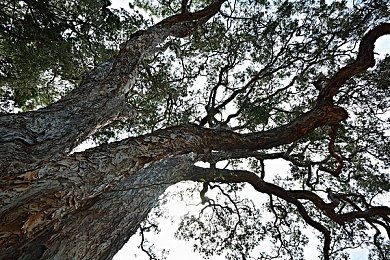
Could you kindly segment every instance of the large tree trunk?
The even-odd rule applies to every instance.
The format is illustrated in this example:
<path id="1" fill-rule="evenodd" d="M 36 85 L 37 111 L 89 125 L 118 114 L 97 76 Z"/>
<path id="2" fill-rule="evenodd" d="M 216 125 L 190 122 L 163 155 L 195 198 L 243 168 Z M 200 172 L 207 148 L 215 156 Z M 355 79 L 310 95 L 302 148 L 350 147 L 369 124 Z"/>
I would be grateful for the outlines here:
<path id="1" fill-rule="evenodd" d="M 155 185 L 157 180 L 168 183 L 169 175 L 174 167 L 168 163 L 175 158 L 167 158 L 173 154 L 184 154 L 184 150 L 171 152 L 166 146 L 159 150 L 154 140 L 132 139 L 113 145 L 105 145 L 83 153 L 66 155 L 75 147 L 87 138 L 97 129 L 113 121 L 134 116 L 135 112 L 126 102 L 127 95 L 134 83 L 139 63 L 159 49 L 168 36 L 183 37 L 190 35 L 198 25 L 204 23 L 218 12 L 224 0 L 217 0 L 202 10 L 192 13 L 185 12 L 168 18 L 144 31 L 137 32 L 126 42 L 121 45 L 119 54 L 97 68 L 84 78 L 79 87 L 57 102 L 45 108 L 25 113 L 5 115 L 0 117 L 0 204 L 0 258 L 36 259 L 40 258 L 69 259 L 104 259 L 112 257 L 136 230 L 157 199 L 164 191 L 168 184 Z M 184 164 L 177 163 L 176 167 L 179 171 Z"/>
<path id="2" fill-rule="evenodd" d="M 141 170 L 134 175 L 129 176 L 114 186 L 108 191 L 92 198 L 87 205 L 80 207 L 70 204 L 68 210 L 72 212 L 54 225 L 46 225 L 42 228 L 38 226 L 43 223 L 37 220 L 36 224 L 31 221 L 31 226 L 25 225 L 26 232 L 34 232 L 34 228 L 40 230 L 31 236 L 25 237 L 23 241 L 7 240 L 12 246 L 6 250 L 2 250 L 1 258 L 40 259 L 110 259 L 127 241 L 135 232 L 159 197 L 169 185 L 180 180 L 178 175 L 172 175 L 172 171 L 182 171 L 189 167 L 191 158 L 187 156 L 178 157 L 158 162 Z M 16 233 L 12 238 L 21 239 Z M 72 211 L 71 207 L 78 208 Z"/>
<path id="3" fill-rule="evenodd" d="M 135 115 L 134 109 L 126 103 L 127 96 L 134 83 L 139 63 L 150 55 L 156 52 L 168 36 L 183 37 L 190 35 L 197 26 L 205 22 L 217 12 L 225 0 L 217 0 L 202 10 L 194 13 L 183 13 L 168 18 L 144 31 L 140 31 L 132 35 L 128 41 L 122 44 L 118 55 L 98 67 L 83 79 L 79 87 L 57 102 L 45 108 L 26 113 L 6 115 L 0 117 L 0 176 L 11 176 L 23 171 L 29 170 L 39 166 L 47 159 L 66 154 L 92 134 L 95 130 L 115 120 L 130 118 Z"/>
<path id="4" fill-rule="evenodd" d="M 300 138 L 321 125 L 332 124 L 344 119 L 346 115 L 345 110 L 331 106 L 325 106 L 313 110 L 299 117 L 291 123 L 270 131 L 250 134 L 239 134 L 226 130 L 208 129 L 193 125 L 184 125 L 157 131 L 151 134 L 104 145 L 79 153 L 54 159 L 35 169 L 10 177 L 3 178 L 0 186 L 2 202 L 0 213 L 2 258 L 16 257 L 27 258 L 36 257 L 65 259 L 84 258 L 105 258 L 114 254 L 136 230 L 156 201 L 168 185 L 178 182 L 186 170 L 197 160 L 214 150 L 249 149 L 254 150 L 268 148 L 292 142 Z"/>
<path id="5" fill-rule="evenodd" d="M 241 134 L 226 130 L 208 129 L 193 125 L 184 125 L 157 131 L 151 134 L 104 145 L 79 153 L 67 155 L 69 151 L 86 138 L 99 127 L 119 118 L 133 116 L 133 110 L 126 105 L 125 98 L 134 81 L 139 62 L 154 51 L 169 36 L 182 37 L 190 34 L 197 25 L 205 22 L 219 10 L 224 0 L 217 0 L 197 13 L 183 13 L 166 19 L 145 31 L 136 34 L 127 42 L 123 44 L 118 55 L 92 72 L 83 81 L 80 87 L 58 102 L 38 111 L 0 117 L 0 224 L 0 258 L 42 259 L 110 259 L 137 229 L 166 187 L 183 179 L 194 180 L 213 180 L 212 172 L 197 172 L 193 167 L 193 163 L 207 156 L 214 151 L 253 151 L 275 147 L 293 142 L 306 135 L 317 127 L 336 124 L 347 117 L 345 110 L 332 104 L 331 99 L 348 75 L 352 76 L 365 66 L 358 62 L 335 76 L 320 94 L 318 105 L 288 124 L 265 132 Z M 289 200 L 299 206 L 297 199 L 273 186 L 269 186 L 252 175 L 242 172 L 235 181 L 247 181 L 256 186 L 257 190 L 274 193 Z M 300 192 L 297 197 L 302 196 L 315 201 L 322 207 L 326 208 L 322 200 Z M 389 34 L 390 24 L 379 27 Z M 375 41 L 379 34 L 375 34 L 367 40 Z M 191 169 L 196 176 L 192 177 Z"/>

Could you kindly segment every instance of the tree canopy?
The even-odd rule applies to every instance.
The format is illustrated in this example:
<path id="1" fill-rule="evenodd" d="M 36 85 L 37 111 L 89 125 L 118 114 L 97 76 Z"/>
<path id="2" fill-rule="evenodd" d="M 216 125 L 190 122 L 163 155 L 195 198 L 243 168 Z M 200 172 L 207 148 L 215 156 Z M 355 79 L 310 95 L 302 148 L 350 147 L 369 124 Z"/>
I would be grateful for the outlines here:
<path id="1" fill-rule="evenodd" d="M 193 242 L 196 250 L 205 257 L 228 252 L 229 259 L 301 259 L 308 240 L 302 229 L 312 229 L 320 241 L 319 249 L 323 259 L 347 259 L 348 249 L 366 247 L 370 249 L 370 259 L 390 259 L 390 211 L 388 198 L 390 187 L 389 105 L 390 99 L 390 55 L 380 56 L 374 52 L 375 42 L 382 36 L 390 34 L 390 2 L 383 0 L 335 1 L 313 0 L 138 0 L 130 1 L 131 12 L 110 8 L 110 1 L 73 0 L 3 1 L 0 5 L 0 167 L 1 171 L 0 258 L 43 259 L 104 259 L 112 257 L 139 228 L 143 232 L 157 226 L 147 216 L 168 186 L 184 181 L 194 181 L 194 188 L 182 193 L 204 206 L 197 214 L 184 216 L 175 236 Z M 268 195 L 263 202 L 239 197 L 245 185 L 251 185 L 255 192 Z M 266 167 L 268 160 L 282 160 L 289 163 L 290 169 L 286 175 Z M 73 149 L 88 139 L 95 140 L 97 147 L 73 154 Z M 273 249 L 261 251 L 262 241 L 272 241 Z M 209 162 L 209 168 L 197 167 L 197 162 Z M 217 191 L 217 197 L 207 197 L 211 190 Z M 226 167 L 217 167 L 217 162 L 226 162 Z"/>

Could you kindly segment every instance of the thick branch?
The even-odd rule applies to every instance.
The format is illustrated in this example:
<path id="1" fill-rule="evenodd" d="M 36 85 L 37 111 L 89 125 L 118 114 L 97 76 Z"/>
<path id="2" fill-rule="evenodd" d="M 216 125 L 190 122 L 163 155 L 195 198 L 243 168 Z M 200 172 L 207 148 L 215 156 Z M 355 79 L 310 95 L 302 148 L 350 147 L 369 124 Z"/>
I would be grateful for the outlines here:
<path id="1" fill-rule="evenodd" d="M 267 131 L 248 134 L 238 134 L 228 130 L 201 130 L 205 133 L 210 133 L 205 138 L 206 143 L 213 150 L 221 150 L 236 149 L 251 150 L 266 149 L 294 142 L 312 131 L 318 127 L 339 122 L 347 118 L 347 114 L 345 110 L 341 108 L 333 106 L 322 106 L 324 107 L 314 109 L 298 117 L 288 124 Z"/>
<path id="2" fill-rule="evenodd" d="M 271 195 L 274 195 L 285 200 L 286 201 L 295 205 L 303 218 L 308 224 L 323 233 L 325 239 L 324 244 L 324 253 L 325 259 L 329 259 L 330 239 L 331 241 L 330 232 L 324 226 L 310 217 L 302 204 L 299 200 L 309 200 L 320 210 L 332 220 L 341 225 L 348 221 L 352 221 L 359 218 L 363 218 L 367 219 L 376 216 L 380 216 L 386 220 L 390 215 L 390 208 L 382 206 L 383 207 L 372 207 L 364 211 L 355 211 L 339 215 L 334 212 L 334 206 L 330 203 L 325 203 L 319 196 L 312 192 L 301 190 L 286 190 L 273 184 L 266 182 L 252 172 L 240 170 L 229 170 L 204 168 L 193 166 L 183 175 L 185 181 L 186 180 L 214 182 L 227 183 L 240 183 L 245 182 L 251 184 L 257 191 Z"/>
<path id="3" fill-rule="evenodd" d="M 335 214 L 332 203 L 325 203 L 318 195 L 313 192 L 304 190 L 287 190 L 275 185 L 264 181 L 257 175 L 251 172 L 242 170 L 209 169 L 193 166 L 189 171 L 187 176 L 183 179 L 197 181 L 201 179 L 211 182 L 214 181 L 225 183 L 238 183 L 245 182 L 250 184 L 258 191 L 269 194 L 275 195 L 288 201 L 288 197 L 290 197 L 301 201 L 301 199 L 310 201 L 331 219 L 341 225 L 345 222 L 360 218 L 368 218 L 376 216 L 381 216 L 387 221 L 390 215 L 390 208 L 385 206 L 373 206 L 366 210 L 360 211 L 354 211 L 342 214 Z M 214 180 L 215 176 L 224 176 L 223 177 Z"/>
<path id="4" fill-rule="evenodd" d="M 377 26 L 365 34 L 360 44 L 359 49 L 358 55 L 354 63 L 349 64 L 341 69 L 329 80 L 327 84 L 324 88 L 320 93 L 317 102 L 319 106 L 330 101 L 333 97 L 338 91 L 341 86 L 349 79 L 355 75 L 362 72 L 375 65 L 374 53 L 375 41 L 380 37 L 387 34 L 390 34 L 390 23 L 385 23 Z"/>
<path id="5" fill-rule="evenodd" d="M 344 119 L 346 115 L 345 110 L 335 107 L 324 106 L 323 108 L 317 108 L 299 117 L 291 123 L 270 131 L 247 134 L 239 134 L 232 131 L 222 131 L 214 129 L 203 128 L 195 125 L 184 125 L 157 131 L 151 134 L 108 144 L 60 159 L 54 158 L 43 166 L 11 178 L 7 177 L 1 179 L 1 191 L 0 196 L 1 206 L 0 217 L 4 227 L 15 228 L 19 233 L 14 242 L 21 241 L 20 236 L 31 236 L 43 229 L 60 221 L 66 216 L 90 204 L 93 199 L 99 197 L 127 176 L 138 174 L 139 170 L 159 162 L 163 162 L 173 156 L 186 156 L 187 160 L 192 161 L 196 159 L 197 154 L 206 154 L 213 150 L 225 150 L 238 149 L 253 150 L 270 148 L 297 140 L 319 126 Z M 7 240 L 10 233 L 6 231 L 2 237 Z M 13 215 L 18 218 L 8 218 Z"/>
<path id="6" fill-rule="evenodd" d="M 264 181 L 258 176 L 252 172 L 239 170 L 236 171 L 230 170 L 203 168 L 195 166 L 192 166 L 184 177 L 185 180 L 190 180 L 199 181 L 202 179 L 210 182 L 233 183 L 237 183 L 246 182 L 252 185 L 257 191 L 271 195 L 274 195 L 285 200 L 290 203 L 294 204 L 297 208 L 303 219 L 310 225 L 322 233 L 325 240 L 323 248 L 325 259 L 329 259 L 329 253 L 331 237 L 330 236 L 330 231 L 318 222 L 311 218 L 302 204 L 298 199 L 293 196 L 286 190 L 273 184 Z M 215 180 L 216 176 L 220 178 L 216 179 Z"/>
<path id="7" fill-rule="evenodd" d="M 91 199 L 101 195 L 125 177 L 136 173 L 146 166 L 171 157 L 186 154 L 195 161 L 196 154 L 208 154 L 211 150 L 248 149 L 255 150 L 269 148 L 293 141 L 305 135 L 318 126 L 340 120 L 346 117 L 344 110 L 336 107 L 326 107 L 308 112 L 289 124 L 270 131 L 250 134 L 240 134 L 229 131 L 222 131 L 204 128 L 194 125 L 184 125 L 157 131 L 151 134 L 108 144 L 60 159 L 54 159 L 41 167 L 14 177 L 1 179 L 1 208 L 0 217 L 5 226 L 15 227 L 24 234 L 32 235 L 51 223 L 59 221 L 66 215 L 88 205 Z M 9 215 L 18 216 L 18 219 L 8 218 Z M 30 208 L 36 208 L 39 210 L 31 212 Z M 44 193 L 45 201 L 41 200 Z"/>
<path id="8" fill-rule="evenodd" d="M 217 0 L 202 10 L 194 13 L 179 14 L 166 19 L 144 31 L 140 31 L 134 34 L 126 43 L 122 44 L 119 54 L 94 70 L 84 78 L 79 87 L 57 102 L 39 110 L 25 113 L 4 115 L 0 117 L 0 166 L 1 176 L 12 175 L 19 171 L 25 171 L 35 167 L 47 159 L 67 153 L 93 133 L 97 129 L 113 121 L 134 116 L 135 112 L 126 102 L 126 96 L 134 83 L 139 63 L 147 56 L 157 51 L 156 46 L 163 42 L 168 36 L 184 37 L 191 34 L 198 25 L 205 22 L 217 12 L 225 0 Z"/>
<path id="9" fill-rule="evenodd" d="M 3 178 L 1 183 L 2 189 L 2 214 L 6 214 L 9 209 L 16 208 L 22 205 L 25 200 L 23 192 L 14 188 L 17 186 L 30 188 L 24 191 L 34 197 L 34 190 L 39 193 L 49 190 L 53 192 L 54 201 L 49 200 L 52 205 L 47 207 L 57 209 L 65 207 L 69 204 L 80 205 L 87 202 L 89 198 L 95 197 L 117 182 L 125 176 L 136 173 L 147 164 L 153 163 L 168 157 L 192 153 L 206 154 L 213 150 L 221 150 L 240 149 L 253 150 L 270 148 L 297 140 L 319 126 L 345 118 L 346 114 L 342 109 L 335 107 L 327 107 L 323 109 L 316 109 L 299 117 L 291 123 L 269 131 L 250 134 L 240 134 L 229 131 L 222 131 L 204 128 L 194 125 L 184 125 L 157 131 L 152 134 L 128 139 L 118 142 L 105 145 L 60 159 L 53 159 L 42 167 L 32 170 L 11 178 Z M 65 191 L 66 197 L 60 198 L 54 195 L 58 190 L 68 186 L 78 188 Z M 78 193 L 77 190 L 84 190 Z"/>
<path id="10" fill-rule="evenodd" d="M 390 216 L 390 208 L 385 206 L 376 206 L 378 207 L 373 207 L 363 211 L 355 211 L 347 213 L 341 215 L 344 221 L 348 221 L 359 218 L 367 218 L 375 216 L 380 216 L 388 220 Z"/>

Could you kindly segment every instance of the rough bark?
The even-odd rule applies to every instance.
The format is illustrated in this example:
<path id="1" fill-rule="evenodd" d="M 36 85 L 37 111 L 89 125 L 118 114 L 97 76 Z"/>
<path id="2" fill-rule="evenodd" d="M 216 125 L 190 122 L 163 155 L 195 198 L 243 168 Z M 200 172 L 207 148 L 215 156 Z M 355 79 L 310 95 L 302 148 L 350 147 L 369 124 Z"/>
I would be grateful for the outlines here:
<path id="1" fill-rule="evenodd" d="M 111 259 L 114 255 L 136 231 L 155 203 L 168 186 L 180 181 L 179 175 L 172 173 L 182 171 L 190 166 L 193 161 L 191 156 L 185 155 L 160 161 L 141 170 L 135 175 L 128 176 L 104 193 L 89 199 L 88 204 L 81 206 L 76 204 L 70 205 L 64 210 L 71 212 L 54 224 L 46 225 L 40 221 L 35 222 L 31 221 L 31 226 L 26 225 L 27 232 L 34 232 L 38 229 L 37 233 L 21 237 L 14 233 L 7 241 L 13 246 L 7 248 L 8 245 L 2 244 L 1 258 L 40 259 Z M 16 239 L 24 239 L 19 241 Z"/>
<path id="2" fill-rule="evenodd" d="M 135 112 L 126 102 L 126 96 L 134 83 L 139 63 L 144 59 L 158 50 L 158 45 L 162 43 L 168 36 L 183 37 L 190 35 L 197 26 L 205 22 L 218 11 L 225 0 L 217 0 L 202 10 L 194 13 L 179 14 L 166 19 L 144 31 L 137 32 L 126 42 L 121 45 L 119 54 L 97 68 L 84 78 L 79 87 L 57 102 L 39 110 L 25 113 L 6 115 L 0 117 L 0 176 L 10 176 L 22 171 L 28 170 L 42 164 L 46 159 L 66 154 L 83 141 L 97 129 L 113 121 L 134 116 Z"/>
<path id="3" fill-rule="evenodd" d="M 125 241 L 122 236 L 128 237 L 138 228 L 138 224 L 146 215 L 161 192 L 151 193 L 151 199 L 141 194 L 148 191 L 142 190 L 136 197 L 141 198 L 142 206 L 134 202 L 134 208 L 124 208 L 115 219 L 119 218 L 129 212 L 138 212 L 128 224 L 130 228 L 124 228 L 119 237 L 112 232 L 118 243 L 107 243 L 107 247 L 98 246 L 104 243 L 101 236 L 99 241 L 89 238 L 78 246 L 74 242 L 78 236 L 82 237 L 82 231 L 91 229 L 87 219 L 85 229 L 70 227 L 83 221 L 73 221 L 74 216 L 89 214 L 85 210 L 97 204 L 97 198 L 103 198 L 100 208 L 110 207 L 106 211 L 112 213 L 116 211 L 111 205 L 124 205 L 116 203 L 106 204 L 109 197 L 101 195 L 125 178 L 139 171 L 148 161 L 151 156 L 155 162 L 161 157 L 161 151 L 156 151 L 155 155 L 148 153 L 145 160 L 138 144 L 132 143 L 130 152 L 125 155 L 111 150 L 104 151 L 105 146 L 86 153 L 66 156 L 73 148 L 84 140 L 100 127 L 114 120 L 134 116 L 134 110 L 126 104 L 126 96 L 134 83 L 138 65 L 144 58 L 156 52 L 167 36 L 180 37 L 189 36 L 198 25 L 204 23 L 218 12 L 224 0 L 217 0 L 199 12 L 176 15 L 168 18 L 144 31 L 140 31 L 132 35 L 129 40 L 121 45 L 119 54 L 97 68 L 84 78 L 79 87 L 57 102 L 43 109 L 25 113 L 5 115 L 0 117 L 1 218 L 0 237 L 1 258 L 16 257 L 26 259 L 43 257 L 48 258 L 72 259 L 76 258 L 101 259 L 112 256 Z M 74 231 L 74 239 L 68 232 L 63 234 L 70 240 L 66 247 L 58 248 L 65 238 L 57 239 L 60 230 Z M 121 227 L 112 222 L 109 226 L 118 231 Z M 84 248 L 89 248 L 88 254 L 82 257 Z M 132 156 L 131 151 L 137 151 L 138 155 Z M 98 231 L 97 236 L 108 234 Z M 107 225 L 96 225 L 105 229 Z M 154 180 L 152 174 L 149 183 Z M 164 151 L 165 157 L 169 151 Z M 126 200 L 131 200 L 132 194 Z"/>
<path id="4" fill-rule="evenodd" d="M 130 176 L 138 175 L 140 170 L 149 165 L 153 165 L 160 161 L 164 162 L 173 156 L 190 155 L 194 161 L 197 155 L 208 154 L 212 150 L 247 149 L 255 150 L 273 147 L 296 140 L 308 133 L 319 126 L 342 120 L 347 116 L 343 109 L 333 107 L 319 110 L 315 109 L 298 118 L 294 122 L 270 131 L 250 134 L 238 134 L 231 131 L 225 131 L 204 128 L 194 125 L 185 125 L 157 131 L 149 135 L 126 139 L 122 141 L 105 145 L 79 153 L 67 156 L 60 160 L 56 159 L 47 162 L 44 166 L 7 179 L 1 183 L 1 194 L 2 201 L 0 215 L 2 225 L 2 246 L 16 248 L 25 243 L 24 238 L 38 236 L 41 231 L 47 228 L 61 225 L 63 219 L 78 212 L 99 200 L 101 195 L 107 193 L 119 182 Z M 164 182 L 169 183 L 173 180 L 165 178 Z M 172 167 L 171 173 L 176 170 Z M 151 181 L 156 179 L 151 176 Z"/>
<path id="5" fill-rule="evenodd" d="M 316 107 L 287 124 L 269 131 L 247 134 L 240 134 L 226 130 L 209 129 L 193 125 L 183 125 L 157 131 L 151 134 L 104 145 L 81 153 L 65 155 L 99 127 L 119 118 L 133 115 L 132 108 L 127 107 L 125 98 L 134 81 L 139 61 L 155 51 L 158 45 L 168 36 L 182 37 L 190 34 L 197 25 L 206 21 L 217 12 L 224 1 L 219 0 L 197 13 L 185 13 L 170 17 L 145 31 L 137 33 L 127 42 L 122 45 L 118 55 L 89 74 L 78 88 L 57 103 L 37 111 L 0 117 L 0 167 L 1 171 L 0 194 L 1 207 L 0 212 L 0 258 L 42 259 L 110 259 L 135 231 L 166 187 L 181 180 L 183 176 L 190 180 L 200 180 L 199 176 L 207 180 L 214 177 L 210 172 L 203 171 L 194 178 L 197 169 L 191 166 L 194 162 L 210 155 L 212 151 L 253 151 L 275 147 L 295 141 L 321 126 L 337 124 L 348 116 L 345 110 L 332 104 L 333 95 L 337 93 L 339 83 L 327 86 L 328 92 L 323 92 Z M 302 192 L 289 192 L 264 183 L 250 173 L 241 173 L 239 181 L 252 183 L 258 191 L 277 195 L 294 204 L 303 217 L 309 224 L 323 232 L 329 246 L 329 234 L 309 218 L 299 199 L 310 200 L 336 221 L 341 216 L 340 223 L 348 218 L 358 218 L 366 216 L 361 212 L 353 212 L 349 215 L 334 216 L 329 206 L 311 194 Z M 368 217 L 387 213 L 387 209 L 377 209 L 367 212 Z M 370 43 L 372 46 L 379 34 L 372 34 Z M 387 24 L 385 30 L 390 31 Z"/>

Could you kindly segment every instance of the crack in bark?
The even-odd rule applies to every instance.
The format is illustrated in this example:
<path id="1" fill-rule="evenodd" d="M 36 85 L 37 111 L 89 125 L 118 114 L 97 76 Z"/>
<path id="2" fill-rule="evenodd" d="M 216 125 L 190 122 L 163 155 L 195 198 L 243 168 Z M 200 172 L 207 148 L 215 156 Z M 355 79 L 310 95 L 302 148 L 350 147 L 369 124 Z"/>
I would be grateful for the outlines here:
<path id="1" fill-rule="evenodd" d="M 1 176 L 10 176 L 22 171 L 37 167 L 49 158 L 55 157 L 66 154 L 92 134 L 95 130 L 115 120 L 134 117 L 136 114 L 135 110 L 126 103 L 126 96 L 135 81 L 138 65 L 143 59 L 157 50 L 156 46 L 162 42 L 169 36 L 184 37 L 192 33 L 195 27 L 205 22 L 211 17 L 218 12 L 221 6 L 226 0 L 217 0 L 202 10 L 192 13 L 178 14 L 165 19 L 122 44 L 118 55 L 101 65 L 84 78 L 79 87 L 57 102 L 39 110 L 30 112 L 0 116 L 0 164 Z"/>
<path id="2" fill-rule="evenodd" d="M 10 246 L 4 254 L 8 256 L 21 249 L 34 246 L 34 239 L 48 239 L 48 247 L 59 236 L 64 237 L 63 251 L 66 243 L 70 243 L 65 234 L 72 226 L 72 219 L 81 219 L 87 228 L 89 217 L 98 223 L 111 220 L 94 219 L 101 214 L 112 214 L 115 209 L 109 205 L 109 211 L 78 218 L 79 208 L 88 207 L 100 213 L 98 206 L 102 201 L 93 199 L 126 199 L 108 195 L 109 191 L 125 192 L 122 184 L 131 179 L 136 186 L 139 176 L 147 178 L 147 172 L 163 178 L 171 178 L 168 169 L 178 168 L 184 171 L 183 167 L 202 157 L 206 158 L 212 150 L 222 151 L 228 159 L 230 151 L 253 151 L 267 149 L 294 142 L 320 126 L 337 124 L 348 117 L 346 110 L 331 104 L 341 85 L 350 78 L 375 64 L 373 50 L 375 41 L 382 35 L 390 33 L 390 24 L 386 23 L 373 28 L 363 37 L 356 61 L 344 67 L 331 78 L 319 94 L 316 107 L 287 124 L 268 131 L 246 134 L 240 134 L 227 130 L 209 129 L 194 125 L 183 125 L 157 131 L 151 134 L 116 142 L 69 156 L 62 156 L 93 132 L 98 127 L 124 116 L 122 109 L 125 105 L 124 96 L 134 82 L 138 63 L 169 35 L 183 37 L 191 34 L 194 27 L 205 22 L 218 12 L 225 0 L 217 0 L 203 10 L 193 13 L 184 12 L 168 18 L 137 35 L 121 46 L 120 52 L 114 60 L 102 65 L 84 79 L 82 85 L 60 101 L 38 111 L 0 117 L 0 131 L 1 209 L 2 234 L 1 243 Z M 324 234 L 324 257 L 329 259 L 330 233 L 325 227 L 311 218 L 299 200 L 309 200 L 328 217 L 339 224 L 359 218 L 381 217 L 388 221 L 389 207 L 374 207 L 361 211 L 337 214 L 331 204 L 326 203 L 315 193 L 307 191 L 288 191 L 264 181 L 255 174 L 245 171 L 236 171 L 238 177 L 229 174 L 233 171 L 191 167 L 186 179 L 200 181 L 200 177 L 208 181 L 214 181 L 213 170 L 227 175 L 220 182 L 249 182 L 257 191 L 275 195 L 295 205 L 306 222 Z M 158 191 L 152 191 L 151 199 L 139 215 L 145 216 L 159 196 L 170 182 L 158 186 Z M 101 255 L 110 255 L 123 243 L 119 242 L 111 249 L 107 249 Z M 49 256 L 55 256 L 58 244 L 44 252 Z M 138 194 L 147 195 L 146 189 L 134 189 L 125 195 L 133 195 L 134 190 L 145 192 Z M 51 231 L 57 224 L 65 228 L 60 231 Z M 174 166 L 173 161 L 181 156 L 183 160 Z M 119 217 L 127 211 L 120 211 L 115 217 Z M 22 241 L 27 243 L 18 249 Z M 109 85 L 113 80 L 117 85 Z M 162 169 L 167 176 L 161 174 Z"/>

